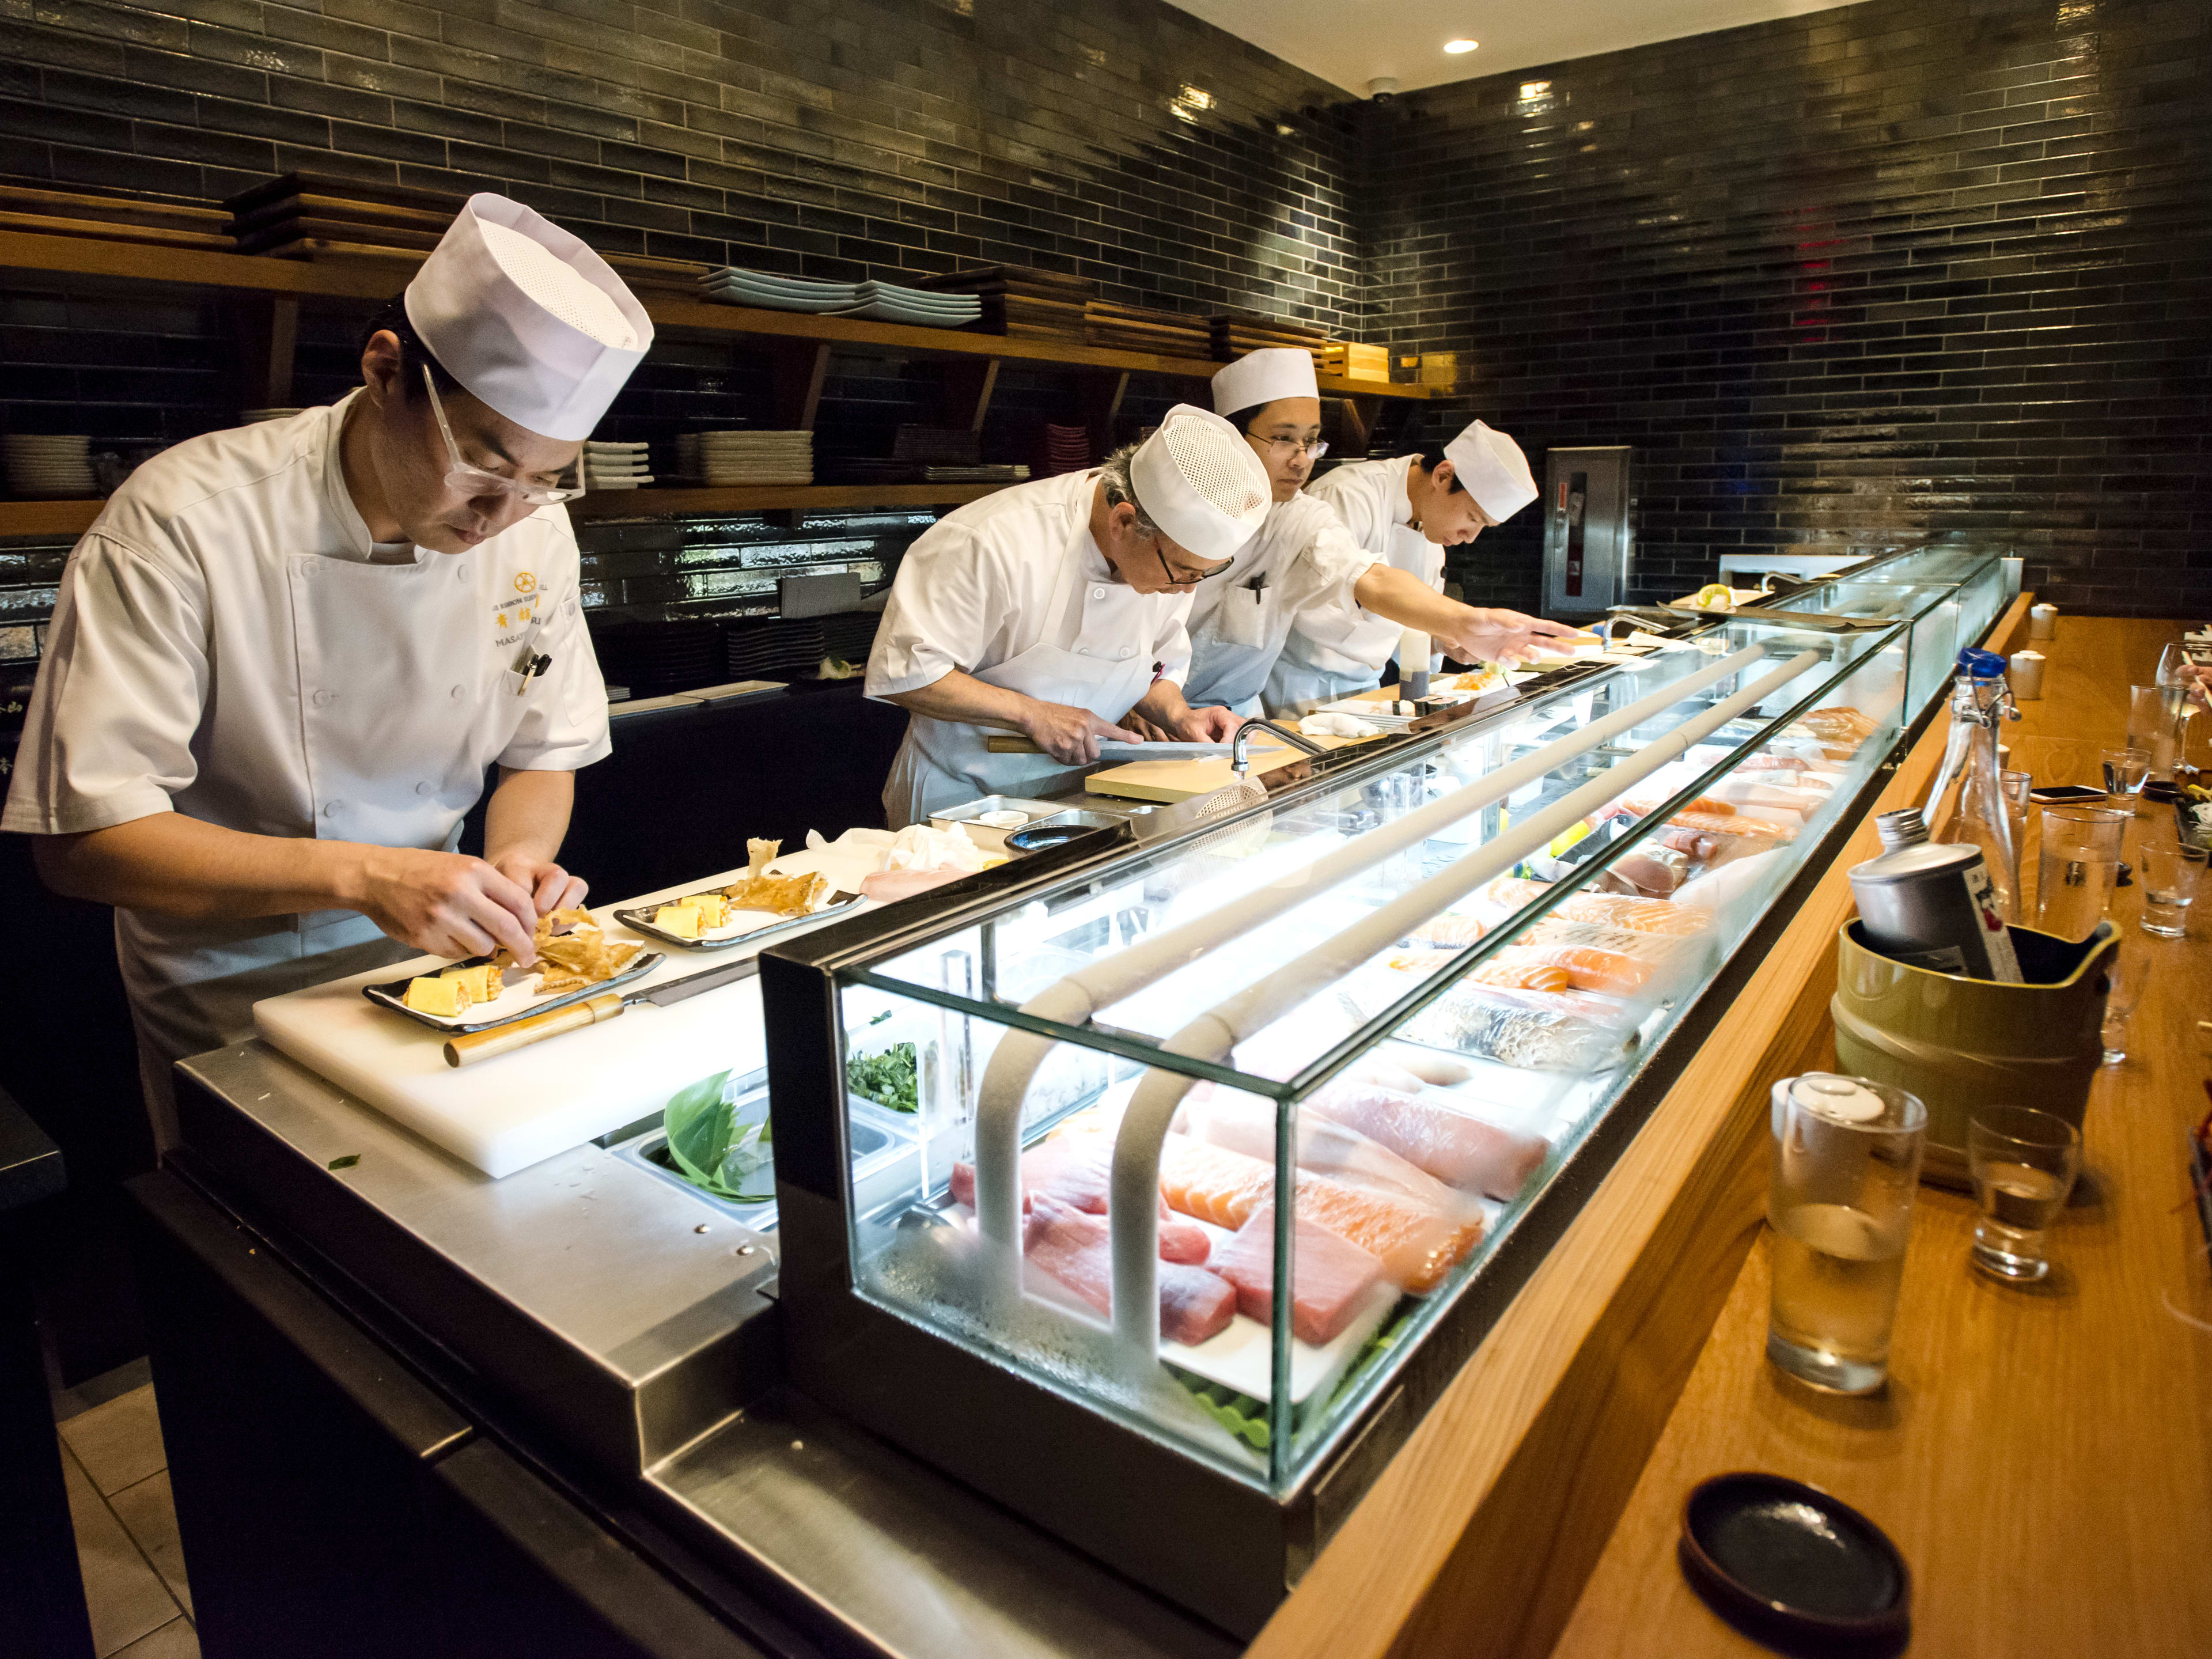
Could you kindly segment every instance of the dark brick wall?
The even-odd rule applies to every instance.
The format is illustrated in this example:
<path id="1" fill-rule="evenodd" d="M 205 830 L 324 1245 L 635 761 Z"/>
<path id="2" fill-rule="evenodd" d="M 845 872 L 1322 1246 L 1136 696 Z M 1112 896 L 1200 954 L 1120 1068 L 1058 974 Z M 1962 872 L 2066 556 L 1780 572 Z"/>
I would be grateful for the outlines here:
<path id="1" fill-rule="evenodd" d="M 2024 552 L 2032 584 L 2065 606 L 2160 616 L 2212 613 L 2212 9 L 2197 0 L 1870 0 L 1867 4 L 1414 93 L 1380 113 L 1363 173 L 1361 231 L 1376 310 L 1395 343 L 1462 352 L 1476 366 L 1472 398 L 1441 416 L 1479 415 L 1519 436 L 1539 464 L 1547 445 L 1629 442 L 1638 447 L 1642 549 L 1637 598 L 1683 592 L 1710 576 L 1724 550 L 1841 546 L 1887 535 L 1968 532 Z M 1532 510 L 1455 562 L 1468 592 L 1534 605 L 1541 530 Z"/>

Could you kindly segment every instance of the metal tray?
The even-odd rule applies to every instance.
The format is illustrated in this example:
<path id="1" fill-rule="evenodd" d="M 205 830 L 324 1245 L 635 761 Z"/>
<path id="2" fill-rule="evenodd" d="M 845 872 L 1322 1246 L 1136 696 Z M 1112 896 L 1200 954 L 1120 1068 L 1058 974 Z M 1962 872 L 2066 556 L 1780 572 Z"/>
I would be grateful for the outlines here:
<path id="1" fill-rule="evenodd" d="M 587 999 L 635 981 L 665 960 L 663 953 L 643 949 L 621 973 L 603 981 L 554 996 L 528 998 L 517 1007 L 494 1018 L 471 1021 L 465 1018 L 453 1019 L 410 1008 L 403 1000 L 410 979 L 428 975 L 411 975 L 362 987 L 363 996 L 432 1029 L 450 1035 L 471 1033 L 492 1029 Z M 492 961 L 489 954 L 448 963 L 443 967 L 472 967 Z"/>
<path id="2" fill-rule="evenodd" d="M 709 952 L 770 938 L 805 925 L 837 917 L 859 901 L 857 895 L 848 896 L 799 916 L 775 918 L 760 927 L 721 937 L 688 939 L 659 928 L 653 919 L 658 905 L 617 908 L 612 914 L 624 927 L 680 950 L 693 952 Z"/>
<path id="3" fill-rule="evenodd" d="M 958 830 L 986 851 L 1003 852 L 1006 836 L 1060 810 L 1047 801 L 994 794 L 929 814 L 929 823 L 939 830 Z M 1000 811 L 1022 812 L 1028 822 L 1010 830 L 976 823 L 973 820 L 983 814 Z"/>

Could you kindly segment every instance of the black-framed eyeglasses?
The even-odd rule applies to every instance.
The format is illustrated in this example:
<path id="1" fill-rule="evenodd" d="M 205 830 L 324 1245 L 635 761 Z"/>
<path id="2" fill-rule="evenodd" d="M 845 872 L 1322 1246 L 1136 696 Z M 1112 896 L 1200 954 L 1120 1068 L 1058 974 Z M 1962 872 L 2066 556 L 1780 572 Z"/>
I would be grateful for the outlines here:
<path id="1" fill-rule="evenodd" d="M 1329 442 L 1322 438 L 1300 439 L 1286 437 L 1266 437 L 1247 433 L 1248 441 L 1265 449 L 1273 459 L 1278 462 L 1286 460 L 1294 454 L 1301 454 L 1315 460 L 1323 458 L 1328 451 Z"/>
<path id="2" fill-rule="evenodd" d="M 1225 573 L 1234 562 L 1234 559 L 1223 561 L 1218 564 L 1194 576 L 1179 576 L 1166 559 L 1159 541 L 1155 539 L 1155 552 L 1170 586 L 1178 587 L 1193 587 L 1206 580 Z"/>

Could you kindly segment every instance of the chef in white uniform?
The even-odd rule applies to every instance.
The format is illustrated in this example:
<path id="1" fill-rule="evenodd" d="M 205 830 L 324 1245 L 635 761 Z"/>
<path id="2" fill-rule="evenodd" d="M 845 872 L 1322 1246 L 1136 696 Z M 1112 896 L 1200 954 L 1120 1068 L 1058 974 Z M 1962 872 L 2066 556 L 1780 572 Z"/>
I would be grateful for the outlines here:
<path id="1" fill-rule="evenodd" d="M 1445 548 L 1471 542 L 1536 499 L 1538 490 L 1518 443 L 1477 420 L 1440 448 L 1410 456 L 1346 464 L 1315 480 L 1310 492 L 1334 507 L 1357 544 L 1436 592 L 1443 586 Z M 1341 613 L 1318 608 L 1297 618 L 1264 694 L 1270 709 L 1302 709 L 1372 687 L 1399 643 L 1403 630 L 1379 614 L 1348 628 Z M 1571 635 L 1576 630 L 1543 624 L 1554 635 Z M 1515 617 L 1521 613 L 1492 611 L 1492 617 Z"/>
<path id="2" fill-rule="evenodd" d="M 866 694 L 906 708 L 911 720 L 883 795 L 888 823 L 896 829 L 988 793 L 1019 794 L 1054 774 L 1097 760 L 1099 741 L 1139 741 L 1139 733 L 1114 723 L 1133 708 L 1152 729 L 1185 741 L 1225 741 L 1237 722 L 1224 708 L 1194 714 L 1181 693 L 1190 656 L 1186 623 L 1194 589 L 1218 577 L 1267 514 L 1271 495 L 1264 468 L 1235 429 L 1212 412 L 1177 404 L 1143 444 L 1118 450 L 1099 469 L 1017 485 L 956 510 L 920 537 L 902 557 L 867 666 Z M 1041 754 L 992 753 L 987 746 L 993 732 L 1024 733 Z"/>
<path id="3" fill-rule="evenodd" d="M 187 441 L 144 464 L 112 497 L 69 559 L 1 827 L 31 835 L 40 873 L 58 891 L 111 903 L 158 1143 L 173 1142 L 172 1061 L 250 1035 L 253 1000 L 423 951 L 459 958 L 505 945 L 529 963 L 535 918 L 584 892 L 556 860 L 573 802 L 573 773 L 610 750 L 605 691 L 580 608 L 578 551 L 562 501 L 577 491 L 580 446 L 651 343 L 651 323 L 618 276 L 582 242 L 518 204 L 486 193 L 471 198 L 363 349 L 364 386 L 333 407 Z M 497 763 L 482 860 L 455 854 L 461 823 Z"/>
<path id="4" fill-rule="evenodd" d="M 1353 538 L 1328 500 L 1304 488 L 1328 446 L 1320 438 L 1321 405 L 1311 354 L 1300 349 L 1270 349 L 1251 352 L 1216 373 L 1212 384 L 1214 405 L 1242 434 L 1268 471 L 1273 504 L 1260 530 L 1237 552 L 1227 572 L 1197 589 L 1188 624 L 1194 657 L 1184 694 L 1194 708 L 1222 703 L 1243 716 L 1262 713 L 1263 692 L 1297 623 L 1316 646 L 1358 644 L 1386 632 L 1393 647 L 1405 629 L 1432 636 L 1468 659 L 1509 661 L 1536 653 L 1542 638 L 1574 635 L 1576 630 L 1511 611 L 1479 609 L 1443 598 L 1423 572 L 1410 573 Z"/>

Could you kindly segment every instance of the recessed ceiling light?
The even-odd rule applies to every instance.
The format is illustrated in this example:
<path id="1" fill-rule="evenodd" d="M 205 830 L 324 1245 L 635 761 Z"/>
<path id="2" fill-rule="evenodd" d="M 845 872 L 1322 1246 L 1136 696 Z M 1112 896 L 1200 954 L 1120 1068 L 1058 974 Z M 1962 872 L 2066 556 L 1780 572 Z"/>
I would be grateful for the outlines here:
<path id="1" fill-rule="evenodd" d="M 1447 54 L 1459 55 L 1473 52 L 1478 48 L 1480 43 L 1471 39 L 1460 39 L 1446 42 L 1443 49 Z"/>

